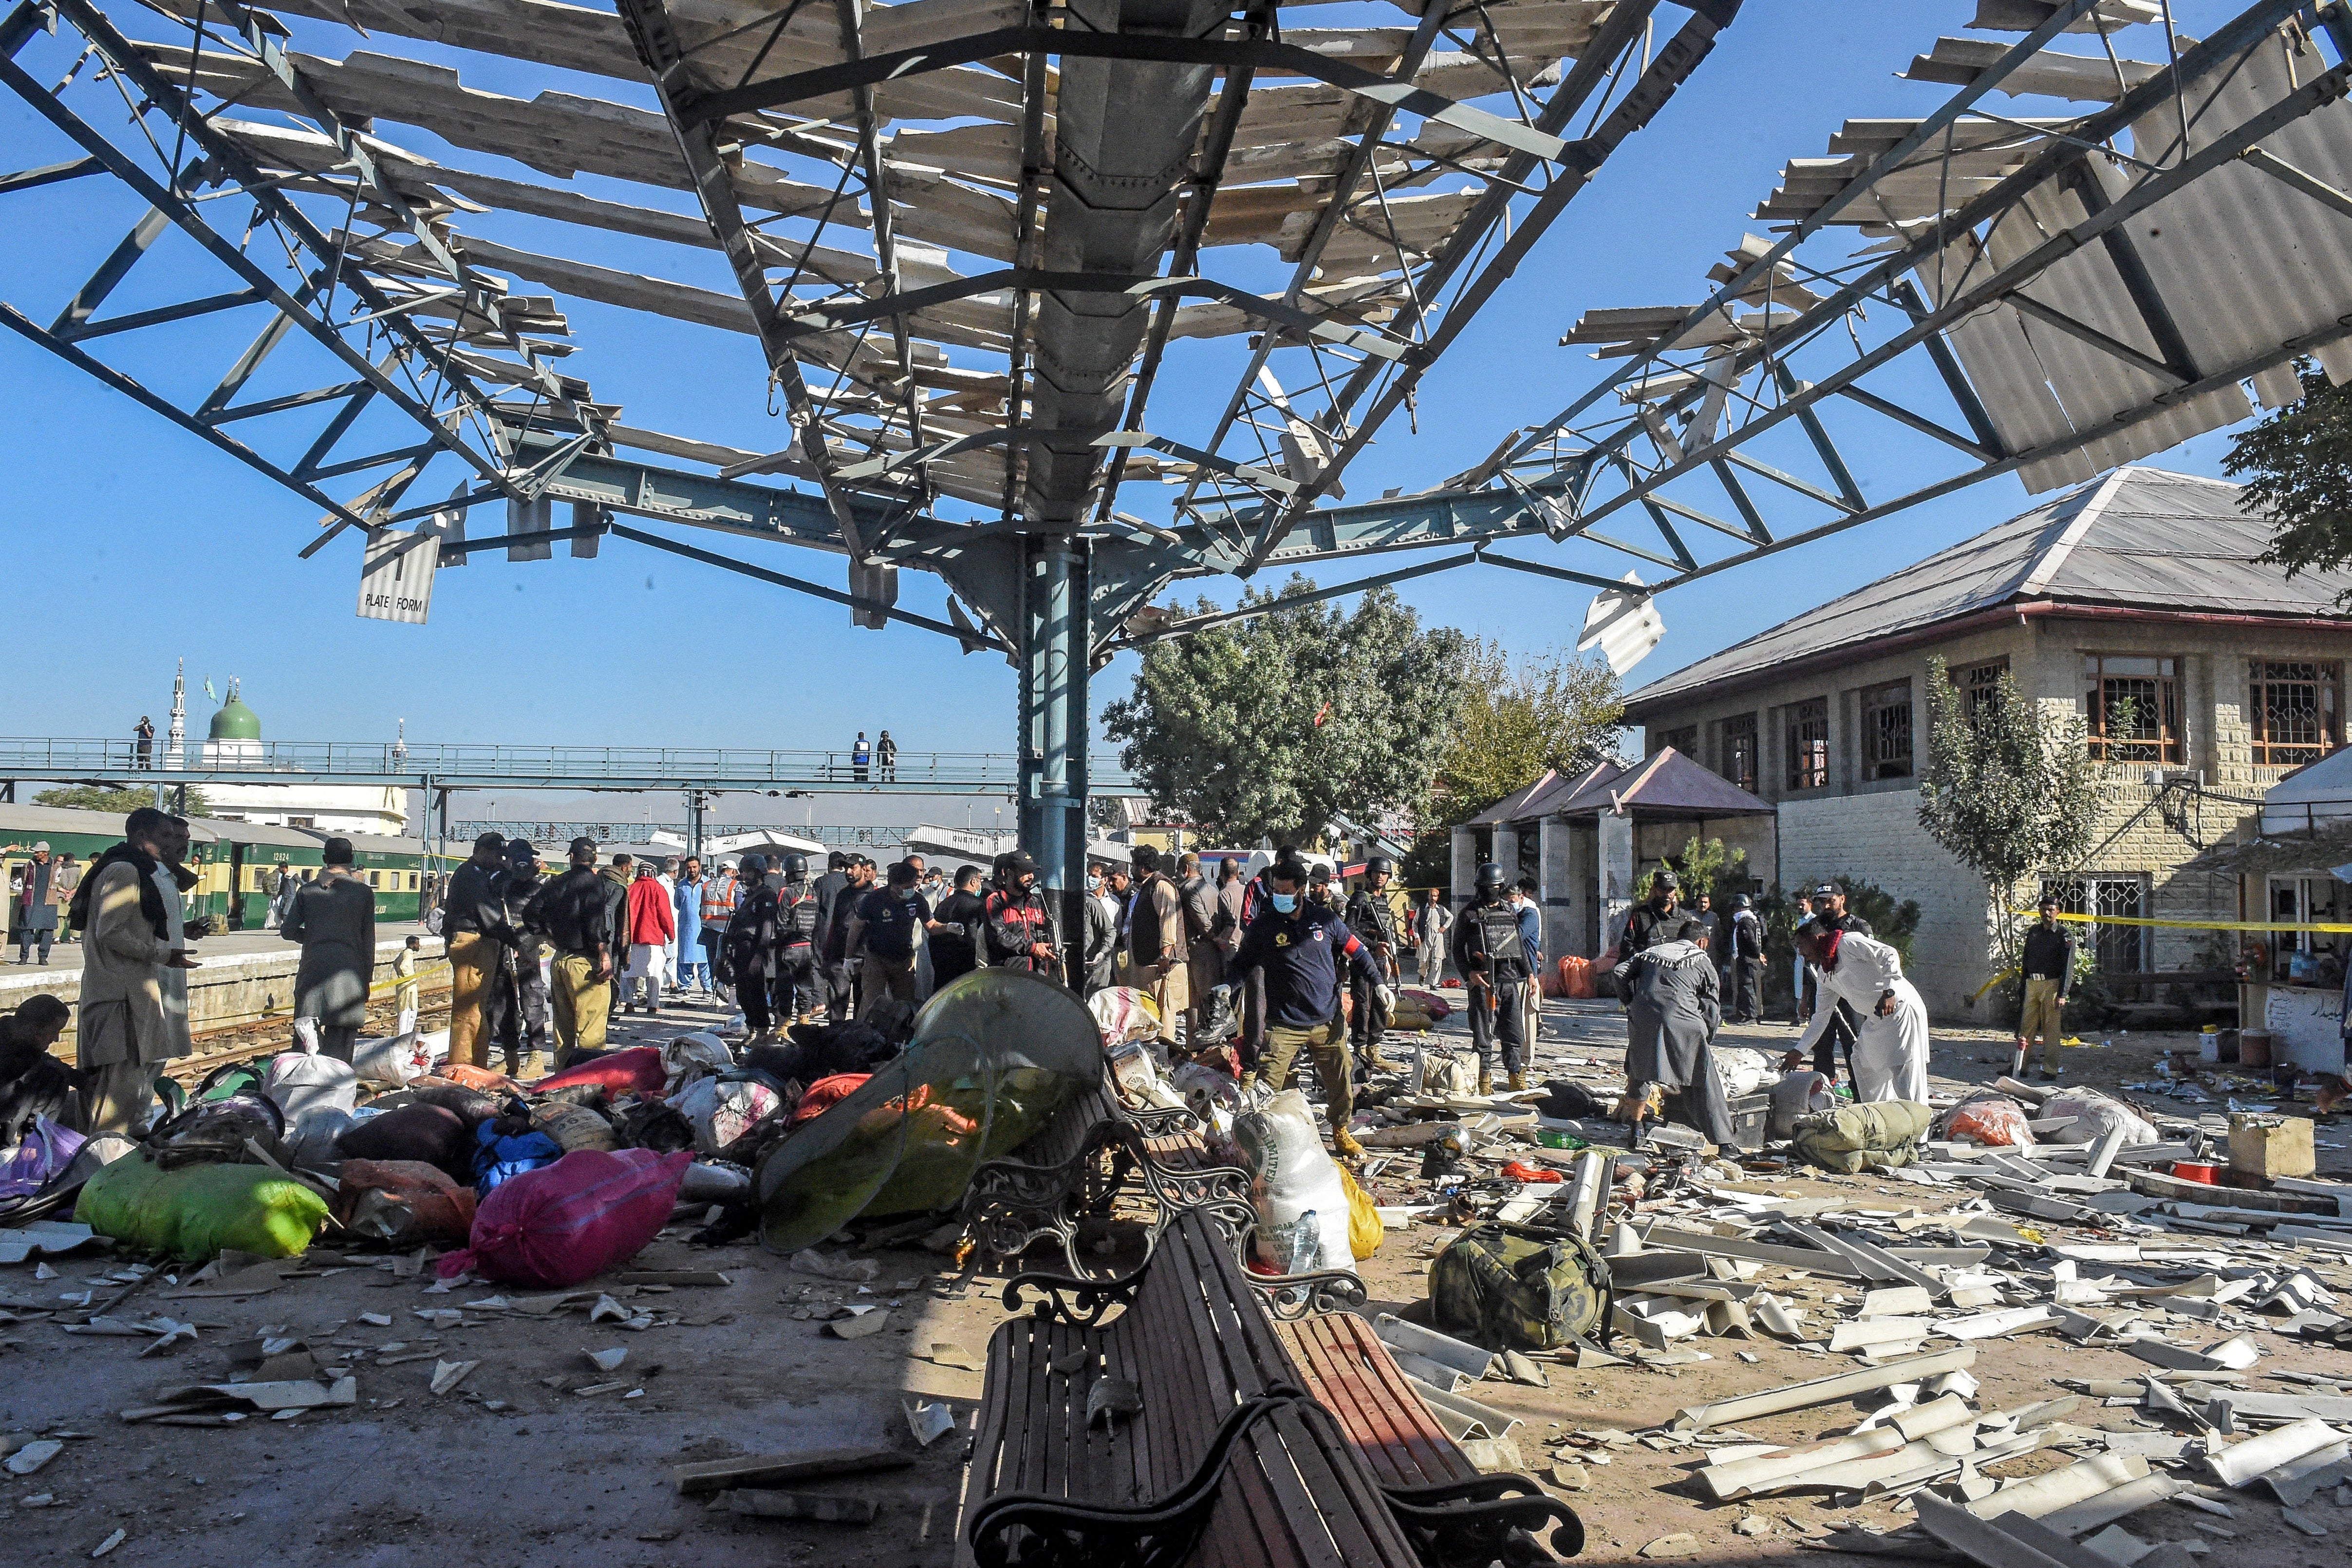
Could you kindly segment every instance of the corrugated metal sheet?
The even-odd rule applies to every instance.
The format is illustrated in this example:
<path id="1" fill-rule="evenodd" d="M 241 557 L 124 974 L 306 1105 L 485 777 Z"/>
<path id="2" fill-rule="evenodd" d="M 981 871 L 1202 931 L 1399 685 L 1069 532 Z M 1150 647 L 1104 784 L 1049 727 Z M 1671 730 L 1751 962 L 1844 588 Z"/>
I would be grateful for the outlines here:
<path id="1" fill-rule="evenodd" d="M 2200 375 L 2228 370 L 2289 341 L 2332 326 L 2352 308 L 2352 221 L 2251 166 L 2235 163 L 2209 174 L 2123 226 Z M 1997 305 L 1954 330 L 1951 340 L 2009 451 L 2023 451 L 2111 426 L 2118 415 L 2150 406 L 2177 384 L 2012 308 Z M 2210 144 L 2283 99 L 2326 66 L 2310 41 L 2273 33 L 2232 65 L 2191 84 L 2186 99 L 2190 153 Z M 2072 483 L 2248 416 L 2252 410 L 2242 391 L 2230 385 L 2019 471 L 2030 492 Z M 2165 357 L 2105 246 L 2089 246 L 2063 259 L 2021 290 L 2025 297 L 2058 310 L 2156 360 Z M 1979 254 L 1974 237 L 1962 237 L 1918 275 L 1923 289 L 1938 301 L 2088 216 L 2078 194 L 2046 184 L 1993 225 Z M 2340 190 L 2352 179 L 2352 103 L 2337 101 L 2290 124 L 2263 143 L 2272 153 Z M 2180 108 L 2168 100 L 2133 126 L 2132 153 L 2140 163 L 2169 167 L 2181 159 Z M 2090 164 L 2111 201 L 2151 175 L 2148 170 L 2099 156 Z M 2293 389 L 2270 380 L 2265 396 Z"/>
<path id="2" fill-rule="evenodd" d="M 2306 573 L 2294 578 L 2258 559 L 2270 543 L 2271 525 L 2237 509 L 2238 486 L 2147 468 L 2127 468 L 2053 499 L 1937 554 L 1655 681 L 1627 698 L 1633 710 L 1802 657 L 1917 629 L 2013 602 L 2044 599 L 2126 608 L 2292 616 L 2338 616 L 2336 595 L 2352 589 L 2352 573 Z"/>

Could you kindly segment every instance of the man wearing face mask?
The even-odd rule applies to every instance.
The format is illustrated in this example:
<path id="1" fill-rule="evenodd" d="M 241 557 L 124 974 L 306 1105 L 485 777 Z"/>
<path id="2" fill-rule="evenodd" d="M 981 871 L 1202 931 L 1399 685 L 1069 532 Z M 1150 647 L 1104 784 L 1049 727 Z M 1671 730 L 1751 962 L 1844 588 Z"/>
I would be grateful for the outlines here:
<path id="1" fill-rule="evenodd" d="M 887 996 L 912 1005 L 917 999 L 919 935 L 930 917 L 930 908 L 917 888 L 918 871 L 912 864 L 903 860 L 889 867 L 887 886 L 868 892 L 860 901 L 851 920 L 847 947 L 861 963 L 861 1018 L 868 1015 Z"/>
<path id="2" fill-rule="evenodd" d="M 1047 979 L 1060 979 L 1057 952 L 1059 940 L 1050 899 L 1037 885 L 1037 864 L 1024 851 L 1012 851 L 995 858 L 995 885 L 984 904 L 984 952 L 987 963 L 1026 971 Z"/>
<path id="3" fill-rule="evenodd" d="M 1355 975 L 1378 982 L 1381 977 L 1370 951 L 1349 930 L 1339 913 L 1318 906 L 1307 893 L 1308 873 L 1301 864 L 1278 861 L 1268 872 L 1266 903 L 1251 924 L 1231 965 L 1234 973 L 1259 972 L 1265 976 L 1266 1019 L 1264 1051 L 1259 1068 L 1242 1079 L 1244 1091 L 1260 1080 L 1276 1093 L 1287 1087 L 1296 1058 L 1303 1048 L 1309 1056 L 1326 1094 L 1334 1153 L 1347 1158 L 1364 1152 L 1348 1127 L 1352 1114 L 1351 1058 L 1340 1014 L 1339 965 L 1344 956 Z"/>

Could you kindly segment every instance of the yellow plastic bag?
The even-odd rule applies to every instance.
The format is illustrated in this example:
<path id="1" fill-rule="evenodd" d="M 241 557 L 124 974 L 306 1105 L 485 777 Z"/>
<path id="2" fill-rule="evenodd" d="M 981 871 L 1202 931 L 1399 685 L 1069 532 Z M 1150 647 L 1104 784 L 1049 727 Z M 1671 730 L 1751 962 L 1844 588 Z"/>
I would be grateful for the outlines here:
<path id="1" fill-rule="evenodd" d="M 1349 1239 L 1352 1255 L 1360 1261 L 1373 1256 L 1384 1238 L 1384 1227 L 1375 1202 L 1356 1180 L 1345 1165 L 1335 1163 L 1348 1195 L 1349 1213 Z"/>

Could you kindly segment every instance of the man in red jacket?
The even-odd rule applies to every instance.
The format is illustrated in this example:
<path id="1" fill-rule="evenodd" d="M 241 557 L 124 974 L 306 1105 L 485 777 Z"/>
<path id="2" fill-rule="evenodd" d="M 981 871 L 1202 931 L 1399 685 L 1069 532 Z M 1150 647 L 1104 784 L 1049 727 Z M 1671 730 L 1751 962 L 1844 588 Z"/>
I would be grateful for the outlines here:
<path id="1" fill-rule="evenodd" d="M 667 978 L 667 952 L 677 932 L 672 897 L 657 879 L 651 859 L 640 863 L 627 896 L 625 920 L 629 961 L 621 984 L 625 1015 L 636 1012 L 638 982 L 646 983 L 646 1011 L 658 1016 L 662 989 Z"/>

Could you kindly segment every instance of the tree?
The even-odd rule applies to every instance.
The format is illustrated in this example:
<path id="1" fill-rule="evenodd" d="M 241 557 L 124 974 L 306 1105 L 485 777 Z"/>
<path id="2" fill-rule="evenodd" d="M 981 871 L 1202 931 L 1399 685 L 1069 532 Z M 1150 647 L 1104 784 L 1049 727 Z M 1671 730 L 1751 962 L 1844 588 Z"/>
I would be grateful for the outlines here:
<path id="1" fill-rule="evenodd" d="M 1131 696 L 1109 704 L 1102 716 L 1107 735 L 1122 743 L 1121 759 L 1156 805 L 1234 845 L 1307 841 L 1337 814 L 1361 820 L 1424 811 L 1463 688 L 1470 639 L 1449 628 L 1425 629 L 1391 589 L 1366 592 L 1351 612 L 1325 603 L 1293 606 L 1144 647 Z M 1277 593 L 1244 592 L 1244 608 L 1312 587 L 1296 576 Z"/>
<path id="2" fill-rule="evenodd" d="M 1442 825 L 1450 827 L 1534 781 L 1548 768 L 1573 773 L 1615 754 L 1623 706 L 1618 678 L 1606 662 L 1555 649 L 1512 661 L 1499 642 L 1489 640 L 1470 645 L 1462 704 L 1439 775 Z"/>
<path id="3" fill-rule="evenodd" d="M 2013 907 L 2019 884 L 2034 872 L 2072 870 L 2087 853 L 2099 806 L 2095 768 L 2087 750 L 2085 724 L 2078 715 L 2052 712 L 2026 700 L 2005 671 L 1991 700 L 1971 712 L 1939 656 L 1928 661 L 1927 690 L 1930 721 L 1927 767 L 1920 789 L 1918 820 L 1938 844 L 1983 878 L 1995 919 L 2000 954 L 2013 954 L 2020 934 Z"/>
<path id="4" fill-rule="evenodd" d="M 2273 542 L 2261 560 L 2284 565 L 2290 578 L 2304 571 L 2328 571 L 2352 563 L 2352 389 L 2336 387 L 2307 360 L 2296 362 L 2304 396 L 2238 436 L 2222 465 L 2224 473 L 2245 485 L 2239 504 L 2243 510 L 2265 517 L 2273 526 Z M 2352 589 L 2346 589 L 2335 602 L 2352 608 Z"/>
<path id="5" fill-rule="evenodd" d="M 46 806 L 92 811 L 118 816 L 126 816 L 131 811 L 156 804 L 153 787 L 134 788 L 97 785 L 58 786 L 37 793 L 34 803 Z M 186 785 L 186 815 L 199 816 L 209 816 L 209 804 L 201 788 Z M 167 801 L 175 797 L 180 785 L 167 788 Z"/>
<path id="6" fill-rule="evenodd" d="M 1681 897 L 1686 907 L 1695 908 L 1701 895 L 1716 896 L 1721 892 L 1721 884 L 1733 880 L 1745 881 L 1748 878 L 1746 849 L 1727 850 L 1721 837 L 1704 841 L 1693 834 L 1674 863 L 1681 887 Z"/>

